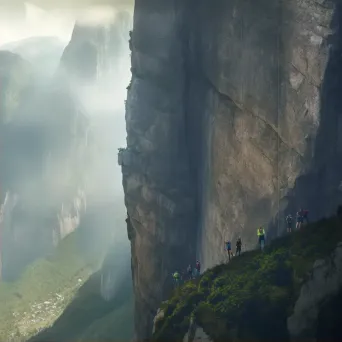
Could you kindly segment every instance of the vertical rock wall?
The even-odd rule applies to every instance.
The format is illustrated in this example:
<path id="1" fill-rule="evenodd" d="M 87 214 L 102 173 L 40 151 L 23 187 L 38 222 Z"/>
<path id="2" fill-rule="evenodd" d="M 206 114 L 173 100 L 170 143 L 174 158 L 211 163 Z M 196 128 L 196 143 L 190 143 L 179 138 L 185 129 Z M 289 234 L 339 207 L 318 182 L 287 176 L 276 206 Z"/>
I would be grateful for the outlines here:
<path id="1" fill-rule="evenodd" d="M 287 212 L 295 213 L 299 206 L 308 207 L 313 219 L 334 211 L 341 197 L 338 187 L 342 170 L 341 163 L 340 121 L 341 115 L 341 52 L 339 27 L 341 23 L 339 3 L 334 1 L 295 0 L 283 1 L 256 0 L 208 1 L 176 1 L 136 0 L 132 41 L 132 80 L 128 93 L 126 116 L 127 130 L 127 149 L 122 151 L 123 181 L 129 218 L 128 227 L 132 250 L 132 267 L 136 298 L 136 329 L 139 339 L 148 336 L 151 331 L 152 317 L 167 289 L 167 280 L 170 273 L 194 261 L 196 248 L 204 267 L 209 267 L 225 259 L 224 240 L 242 237 L 244 249 L 256 246 L 256 227 L 264 224 L 270 238 L 284 232 L 284 219 Z"/>
<path id="2" fill-rule="evenodd" d="M 319 192 L 316 180 L 317 139 L 321 126 L 322 89 L 329 56 L 328 36 L 334 32 L 330 29 L 335 7 L 333 2 L 294 1 L 239 1 L 219 2 L 211 8 L 205 1 L 194 7 L 195 27 L 191 35 L 193 44 L 192 55 L 198 56 L 196 76 L 192 83 L 188 111 L 195 121 L 194 113 L 206 118 L 200 134 L 204 140 L 204 148 L 200 169 L 203 173 L 200 182 L 204 187 L 199 199 L 201 203 L 199 230 L 199 250 L 205 266 L 211 266 L 223 259 L 223 240 L 228 239 L 234 241 L 241 234 L 245 248 L 253 248 L 256 244 L 256 228 L 263 224 L 268 231 L 269 237 L 281 234 L 284 230 L 285 210 L 294 213 L 301 205 L 309 208 L 313 218 L 329 212 L 316 204 L 315 198 Z M 335 210 L 337 206 L 330 204 L 328 210 Z M 336 138 L 331 144 L 337 143 Z"/>
<path id="3" fill-rule="evenodd" d="M 188 141 L 185 118 L 185 84 L 183 44 L 179 37 L 183 27 L 183 9 L 179 1 L 171 1 L 164 3 L 154 0 L 136 2 L 134 23 L 132 61 L 133 76 L 128 95 L 126 112 L 127 132 L 127 150 L 123 152 L 123 181 L 126 203 L 129 219 L 129 233 L 132 249 L 132 266 L 136 303 L 136 328 L 139 338 L 150 336 L 150 326 L 156 309 L 160 302 L 167 294 L 172 272 L 183 269 L 185 264 L 193 260 L 194 256 L 195 227 L 194 184 L 189 168 Z"/>

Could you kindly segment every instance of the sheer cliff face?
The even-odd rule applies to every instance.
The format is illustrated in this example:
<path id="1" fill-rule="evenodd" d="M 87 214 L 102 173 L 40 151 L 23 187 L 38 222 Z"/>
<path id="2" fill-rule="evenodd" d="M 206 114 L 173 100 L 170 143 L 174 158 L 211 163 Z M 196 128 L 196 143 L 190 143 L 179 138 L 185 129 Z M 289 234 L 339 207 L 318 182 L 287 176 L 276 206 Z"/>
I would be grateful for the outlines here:
<path id="1" fill-rule="evenodd" d="M 235 240 L 241 234 L 245 248 L 253 248 L 256 242 L 255 231 L 258 225 L 268 226 L 268 236 L 277 235 L 284 231 L 284 210 L 292 213 L 301 206 L 308 207 L 314 215 L 327 214 L 330 209 L 335 210 L 335 205 L 315 205 L 315 196 L 322 193 L 317 181 L 318 164 L 322 161 L 321 151 L 316 148 L 336 143 L 336 140 L 327 141 L 324 118 L 329 115 L 331 121 L 336 114 L 326 113 L 323 107 L 325 99 L 322 95 L 325 89 L 324 79 L 331 70 L 327 69 L 329 55 L 327 41 L 334 12 L 333 2 L 301 1 L 261 1 L 257 3 L 250 1 L 220 1 L 220 5 L 209 8 L 204 2 L 194 9 L 195 13 L 189 36 L 189 54 L 194 76 L 190 75 L 190 87 L 187 112 L 192 124 L 198 115 L 204 120 L 198 134 L 203 147 L 198 168 L 202 171 L 200 183 L 204 185 L 198 196 L 201 216 L 198 224 L 199 242 L 198 251 L 205 266 L 210 266 L 222 260 L 224 238 Z M 195 143 L 190 153 L 194 155 L 196 148 Z M 327 197 L 333 196 L 331 190 Z"/>
<path id="2" fill-rule="evenodd" d="M 284 229 L 284 214 L 296 210 L 299 206 L 308 207 L 313 217 L 329 214 L 341 199 L 338 189 L 341 166 L 341 144 L 338 135 L 340 125 L 341 55 L 338 27 L 340 20 L 339 9 L 333 1 L 296 0 L 284 1 L 218 0 L 214 5 L 206 1 L 173 1 L 163 4 L 156 0 L 136 0 L 132 41 L 132 81 L 128 93 L 126 117 L 128 150 L 124 151 L 123 180 L 129 217 L 128 227 L 132 248 L 132 266 L 136 298 L 136 328 L 139 339 L 148 336 L 151 331 L 151 312 L 156 310 L 165 293 L 170 273 L 194 261 L 195 249 L 205 268 L 224 260 L 224 239 L 233 239 L 241 235 L 244 247 L 252 248 L 256 245 L 255 232 L 258 225 L 267 226 L 269 237 L 281 234 Z M 187 199 L 190 206 L 183 204 Z"/>
<path id="3" fill-rule="evenodd" d="M 174 2 L 163 3 L 138 1 L 136 5 L 132 60 L 133 77 L 128 95 L 126 116 L 128 137 L 127 141 L 128 149 L 124 154 L 123 178 L 125 197 L 129 218 L 129 235 L 131 233 L 133 278 L 136 302 L 136 321 L 139 337 L 148 335 L 150 331 L 150 323 L 162 297 L 166 296 L 167 283 L 170 279 L 170 272 L 179 269 L 194 259 L 194 230 L 196 221 L 194 211 L 193 179 L 189 170 L 184 100 L 185 82 L 183 46 L 180 37 L 182 22 L 181 8 L 174 8 Z"/>

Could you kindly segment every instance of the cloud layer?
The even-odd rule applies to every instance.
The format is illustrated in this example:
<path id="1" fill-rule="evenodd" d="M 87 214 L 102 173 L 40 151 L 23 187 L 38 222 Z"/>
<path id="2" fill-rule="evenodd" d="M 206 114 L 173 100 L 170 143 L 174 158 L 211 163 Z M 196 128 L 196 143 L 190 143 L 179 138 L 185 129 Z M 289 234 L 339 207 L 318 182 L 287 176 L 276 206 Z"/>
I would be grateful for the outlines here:
<path id="1" fill-rule="evenodd" d="M 25 3 L 22 1 L 4 0 L 0 0 L 0 47 L 7 43 L 35 36 L 55 36 L 62 40 L 65 44 L 69 41 L 74 24 L 76 20 L 90 25 L 94 25 L 111 21 L 116 14 L 118 10 L 124 8 L 129 11 L 133 11 L 133 3 L 129 0 L 122 1 L 120 0 L 115 1 L 75 0 L 68 1 L 60 0 L 35 0 Z"/>

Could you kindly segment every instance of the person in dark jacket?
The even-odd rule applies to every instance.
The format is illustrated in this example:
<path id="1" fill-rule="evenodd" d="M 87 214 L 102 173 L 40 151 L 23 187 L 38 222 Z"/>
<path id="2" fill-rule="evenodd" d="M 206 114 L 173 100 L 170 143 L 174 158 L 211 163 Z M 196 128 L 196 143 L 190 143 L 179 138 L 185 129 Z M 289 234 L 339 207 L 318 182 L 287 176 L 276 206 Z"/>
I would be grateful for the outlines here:
<path id="1" fill-rule="evenodd" d="M 301 209 L 297 212 L 296 217 L 296 229 L 300 229 L 302 227 L 303 221 L 304 220 L 303 217 L 303 210 Z"/>
<path id="2" fill-rule="evenodd" d="M 196 262 L 195 270 L 196 268 L 197 272 L 197 276 L 201 275 L 200 274 L 201 269 L 201 265 L 198 259 Z"/>
<path id="3" fill-rule="evenodd" d="M 187 269 L 187 274 L 188 280 L 191 280 L 193 276 L 193 272 L 191 264 L 190 263 Z"/>
<path id="4" fill-rule="evenodd" d="M 240 257 L 241 253 L 242 245 L 242 241 L 240 237 L 237 239 L 236 246 L 236 255 L 235 253 L 236 257 L 238 254 Z"/>
<path id="5" fill-rule="evenodd" d="M 286 216 L 287 232 L 289 232 L 289 234 L 292 230 L 292 228 L 293 218 L 291 214 L 290 214 Z"/>

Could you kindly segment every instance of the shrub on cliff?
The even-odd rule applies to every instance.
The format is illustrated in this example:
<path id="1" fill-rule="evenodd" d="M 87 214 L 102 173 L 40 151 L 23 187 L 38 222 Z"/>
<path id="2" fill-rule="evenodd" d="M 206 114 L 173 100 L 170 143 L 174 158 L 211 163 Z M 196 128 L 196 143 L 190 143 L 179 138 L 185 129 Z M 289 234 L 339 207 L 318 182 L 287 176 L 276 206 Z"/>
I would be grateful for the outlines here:
<path id="1" fill-rule="evenodd" d="M 314 261 L 327 256 L 336 248 L 337 242 L 342 241 L 342 225 L 339 216 L 324 220 L 306 226 L 301 230 L 273 241 L 263 252 L 257 251 L 247 252 L 235 258 L 228 264 L 219 265 L 205 272 L 199 281 L 186 284 L 174 292 L 170 299 L 163 307 L 165 313 L 164 317 L 157 322 L 153 340 L 158 341 L 182 341 L 185 334 L 188 330 L 191 316 L 193 316 L 196 322 L 213 341 L 228 341 L 233 339 L 258 341 L 265 340 L 288 340 L 287 317 L 291 314 L 295 302 L 298 297 L 301 286 L 308 276 Z"/>

